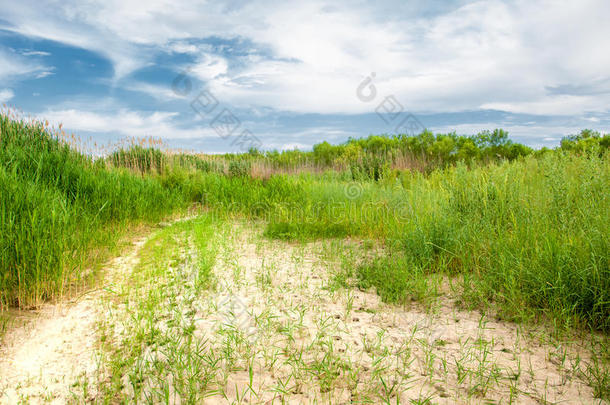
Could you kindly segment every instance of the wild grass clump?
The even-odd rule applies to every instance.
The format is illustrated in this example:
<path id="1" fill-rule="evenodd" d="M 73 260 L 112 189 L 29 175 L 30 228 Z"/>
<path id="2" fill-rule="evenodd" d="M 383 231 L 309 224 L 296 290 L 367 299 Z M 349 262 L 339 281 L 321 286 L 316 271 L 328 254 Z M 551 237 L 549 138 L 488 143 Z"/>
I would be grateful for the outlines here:
<path id="1" fill-rule="evenodd" d="M 124 170 L 107 169 L 104 165 L 74 151 L 42 123 L 19 120 L 6 114 L 0 114 L 0 125 L 0 258 L 0 309 L 8 306 L 31 307 L 67 291 L 73 283 L 83 278 L 85 269 L 96 256 L 97 248 L 110 245 L 128 222 L 142 220 L 153 221 L 185 204 L 184 196 L 166 189 L 156 178 L 135 176 Z"/>
<path id="2" fill-rule="evenodd" d="M 158 149 L 150 147 L 149 148 L 145 148 L 138 145 L 134 145 L 127 149 L 120 149 L 113 152 L 108 156 L 107 160 L 115 167 L 122 167 L 131 169 L 141 173 L 150 173 L 154 171 L 161 174 L 167 169 L 167 158 L 165 154 Z"/>
<path id="3" fill-rule="evenodd" d="M 228 168 L 228 175 L 232 177 L 249 177 L 251 174 L 251 163 L 248 161 L 230 161 Z"/>
<path id="4" fill-rule="evenodd" d="M 609 259 L 610 199 L 607 192 L 610 182 L 610 164 L 607 158 L 558 153 L 539 158 L 469 170 L 464 166 L 436 172 L 422 182 L 413 183 L 405 192 L 404 200 L 409 201 L 409 214 L 404 222 L 394 224 L 388 235 L 388 244 L 402 259 L 393 257 L 367 264 L 360 271 L 362 278 L 376 287 L 381 294 L 398 301 L 408 296 L 409 282 L 397 280 L 395 286 L 389 281 L 406 271 L 414 277 L 421 274 L 440 273 L 462 277 L 464 290 L 462 298 L 467 305 L 484 306 L 494 302 L 500 316 L 515 320 L 529 319 L 537 315 L 545 315 L 557 322 L 572 325 L 576 323 L 610 331 L 610 266 Z M 388 293 L 401 285 L 405 294 Z"/>
<path id="5" fill-rule="evenodd" d="M 274 221 L 269 223 L 265 230 L 264 235 L 270 238 L 282 240 L 292 240 L 297 239 L 304 240 L 308 240 L 312 238 L 342 238 L 348 236 L 350 233 L 349 229 L 343 224 L 318 222 L 311 223 L 309 222 L 300 223 L 278 222 Z"/>
<path id="6" fill-rule="evenodd" d="M 213 172 L 220 173 L 224 172 L 224 164 L 213 160 L 207 159 L 191 154 L 173 154 L 169 156 L 170 164 L 174 167 L 178 167 L 187 170 L 193 170 L 206 173 Z"/>

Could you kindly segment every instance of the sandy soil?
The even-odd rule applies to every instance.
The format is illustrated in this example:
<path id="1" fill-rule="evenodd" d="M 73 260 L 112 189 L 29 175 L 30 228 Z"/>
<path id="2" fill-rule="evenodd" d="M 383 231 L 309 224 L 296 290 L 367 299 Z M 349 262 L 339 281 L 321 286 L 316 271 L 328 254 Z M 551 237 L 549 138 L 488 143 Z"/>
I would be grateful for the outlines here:
<path id="1" fill-rule="evenodd" d="M 301 245 L 265 240 L 250 226 L 235 224 L 222 236 L 214 272 L 217 281 L 215 290 L 201 290 L 196 287 L 197 254 L 185 234 L 181 249 L 163 279 L 150 280 L 151 289 L 162 291 L 151 315 L 165 342 L 161 351 L 155 341 L 144 352 L 137 366 L 145 370 L 144 363 L 166 364 L 165 373 L 172 367 L 168 356 L 192 356 L 192 342 L 179 332 L 193 325 L 193 339 L 204 343 L 196 359 L 209 354 L 210 395 L 205 398 L 205 403 L 393 403 L 509 403 L 530 404 L 553 403 L 587 404 L 600 403 L 579 376 L 579 366 L 588 361 L 587 352 L 576 344 L 552 341 L 544 331 L 486 319 L 478 313 L 459 310 L 450 299 L 444 298 L 429 311 L 419 305 L 403 306 L 385 305 L 374 292 L 333 287 L 329 282 L 339 267 L 335 260 L 323 260 L 320 254 L 323 242 Z M 97 398 L 94 386 L 87 395 L 82 394 L 83 381 L 96 381 L 97 356 L 101 354 L 96 330 L 100 317 L 115 325 L 116 337 L 134 330 L 129 311 L 136 307 L 119 304 L 110 311 L 103 306 L 104 290 L 98 290 L 82 297 L 75 303 L 46 306 L 28 327 L 12 330 L 7 337 L 8 344 L 1 348 L 0 377 L 1 403 L 79 402 Z M 138 261 L 138 253 L 146 239 L 136 241 L 130 254 L 113 261 L 108 270 L 107 287 L 124 282 L 122 275 L 130 271 Z M 144 391 L 135 395 L 126 373 L 123 377 L 127 398 L 134 396 L 144 398 L 156 388 L 154 378 L 144 382 Z M 146 289 L 138 292 L 126 288 L 127 293 L 138 299 Z M 188 369 L 175 368 L 173 376 L 188 373 Z M 161 375 L 160 379 L 172 385 L 172 379 Z M 180 390 L 170 387 L 171 399 Z"/>
<path id="2" fill-rule="evenodd" d="M 304 247 L 278 242 L 262 242 L 258 233 L 248 229 L 234 232 L 215 270 L 216 274 L 222 274 L 221 290 L 200 311 L 199 330 L 202 336 L 216 343 L 217 351 L 226 346 L 226 338 L 218 330 L 226 330 L 228 325 L 242 332 L 248 342 L 241 350 L 233 367 L 244 371 L 230 372 L 223 390 L 226 398 L 210 398 L 209 403 L 230 403 L 241 398 L 244 402 L 265 403 L 348 403 L 364 401 L 402 403 L 430 400 L 440 404 L 467 403 L 598 403 L 591 389 L 576 376 L 578 363 L 587 359 L 587 353 L 574 345 L 550 343 L 542 330 L 525 332 L 515 325 L 486 319 L 476 312 L 461 311 L 447 298 L 430 312 L 417 305 L 399 307 L 382 303 L 375 293 L 348 289 L 333 290 L 327 286 L 336 264 L 319 260 L 320 243 Z M 249 380 L 248 368 L 254 368 L 254 381 Z"/>
<path id="3" fill-rule="evenodd" d="M 37 311 L 37 315 L 23 326 L 9 331 L 0 347 L 0 403 L 12 404 L 19 403 L 54 403 L 61 404 L 74 401 L 79 402 L 83 392 L 73 392 L 76 381 L 91 378 L 97 369 L 97 351 L 98 345 L 97 324 L 101 311 L 100 298 L 106 289 L 112 289 L 116 276 L 122 273 L 130 271 L 138 259 L 138 249 L 145 243 L 145 238 L 134 241 L 130 254 L 112 260 L 107 267 L 103 287 L 83 295 L 74 301 L 61 303 L 55 305 L 47 304 Z"/>

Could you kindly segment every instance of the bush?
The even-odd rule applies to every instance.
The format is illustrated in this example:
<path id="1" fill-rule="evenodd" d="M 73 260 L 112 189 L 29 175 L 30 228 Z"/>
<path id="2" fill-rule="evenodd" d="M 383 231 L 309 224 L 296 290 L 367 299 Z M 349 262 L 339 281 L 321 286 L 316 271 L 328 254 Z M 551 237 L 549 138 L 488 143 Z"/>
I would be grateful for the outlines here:
<path id="1" fill-rule="evenodd" d="M 251 163 L 247 161 L 230 161 L 228 169 L 228 175 L 231 177 L 250 177 L 251 167 Z"/>

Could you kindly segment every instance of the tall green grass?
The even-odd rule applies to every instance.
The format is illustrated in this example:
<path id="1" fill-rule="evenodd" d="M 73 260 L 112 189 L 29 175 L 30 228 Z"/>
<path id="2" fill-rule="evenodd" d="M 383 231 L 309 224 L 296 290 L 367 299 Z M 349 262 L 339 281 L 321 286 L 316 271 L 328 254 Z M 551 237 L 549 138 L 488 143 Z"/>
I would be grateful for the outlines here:
<path id="1" fill-rule="evenodd" d="M 111 153 L 107 159 L 114 167 L 123 167 L 144 173 L 149 173 L 153 171 L 159 173 L 163 173 L 166 169 L 168 160 L 165 154 L 159 150 L 151 147 L 147 148 L 137 145 L 127 149 L 119 149 Z"/>
<path id="2" fill-rule="evenodd" d="M 410 171 L 394 172 L 378 181 L 353 182 L 349 172 L 329 172 L 323 175 L 274 176 L 267 180 L 210 175 L 198 179 L 205 201 L 218 212 L 238 213 L 266 220 L 268 236 L 283 239 L 354 236 L 386 240 L 388 255 L 363 265 L 356 272 L 364 285 L 373 285 L 386 300 L 400 302 L 421 293 L 415 289 L 417 277 L 438 273 L 461 277 L 463 286 L 462 298 L 467 305 L 484 306 L 494 302 L 503 318 L 518 319 L 544 316 L 561 323 L 586 325 L 610 331 L 610 280 L 608 231 L 610 226 L 610 160 L 607 154 L 574 154 L 558 150 L 540 157 L 532 156 L 513 161 L 468 168 L 465 164 L 434 171 L 428 175 Z"/>
<path id="3" fill-rule="evenodd" d="M 20 121 L 2 113 L 0 122 L 0 308 L 10 306 L 27 307 L 34 306 L 67 290 L 71 284 L 80 279 L 96 248 L 110 245 L 128 222 L 142 220 L 154 221 L 186 203 L 184 196 L 166 188 L 154 177 L 139 177 L 124 169 L 119 170 L 109 169 L 101 161 L 97 162 L 74 151 L 41 123 Z"/>
<path id="4" fill-rule="evenodd" d="M 405 193 L 411 207 L 407 220 L 393 227 L 388 234 L 391 251 L 401 255 L 380 259 L 359 268 L 359 278 L 369 282 L 391 301 L 406 300 L 411 293 L 409 285 L 417 275 L 439 273 L 462 276 L 464 290 L 462 296 L 466 304 L 485 306 L 491 302 L 496 303 L 500 316 L 511 319 L 523 319 L 543 315 L 557 322 L 569 325 L 576 323 L 608 331 L 610 327 L 610 241 L 608 233 L 610 226 L 610 163 L 608 158 L 567 154 L 554 154 L 539 158 L 469 170 L 462 166 L 435 173 L 424 181 L 413 184 Z M 402 273 L 407 275 L 394 283 L 387 281 Z"/>
<path id="5" fill-rule="evenodd" d="M 503 131 L 468 137 L 420 135 L 416 137 L 368 138 L 364 141 L 352 140 L 338 148 L 323 146 L 311 152 L 279 154 L 254 151 L 222 160 L 190 155 L 166 155 L 144 148 L 122 151 L 97 162 L 70 149 L 42 124 L 28 123 L 0 114 L 0 306 L 30 306 L 55 296 L 81 277 L 95 247 L 110 245 L 128 222 L 153 221 L 196 200 L 205 203 L 215 215 L 239 215 L 266 221 L 268 237 L 287 239 L 305 239 L 349 236 L 384 240 L 387 254 L 365 262 L 353 272 L 361 286 L 375 287 L 384 300 L 398 302 L 421 296 L 426 277 L 436 272 L 460 280 L 463 304 L 478 307 L 495 306 L 500 316 L 510 319 L 545 317 L 563 325 L 583 325 L 610 331 L 610 237 L 610 157 L 607 137 L 588 131 L 566 139 L 558 149 L 532 153 L 508 141 Z M 464 157 L 433 166 L 400 170 L 388 163 L 397 146 L 429 155 L 438 142 L 467 150 L 470 141 L 485 152 L 475 161 Z M 252 177 L 251 170 L 256 161 L 274 156 L 279 165 L 324 158 L 328 168 L 353 152 L 359 157 L 340 169 Z M 494 151 L 506 153 L 505 160 L 483 158 Z"/>

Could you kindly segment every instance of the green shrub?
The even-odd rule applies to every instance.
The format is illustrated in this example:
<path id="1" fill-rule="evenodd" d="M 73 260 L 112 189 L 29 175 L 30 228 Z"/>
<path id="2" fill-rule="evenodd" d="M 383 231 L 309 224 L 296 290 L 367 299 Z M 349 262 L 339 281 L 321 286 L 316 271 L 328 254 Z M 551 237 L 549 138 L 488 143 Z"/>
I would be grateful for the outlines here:
<path id="1" fill-rule="evenodd" d="M 251 163 L 247 161 L 230 161 L 228 169 L 228 175 L 231 177 L 249 177 L 251 169 Z"/>

